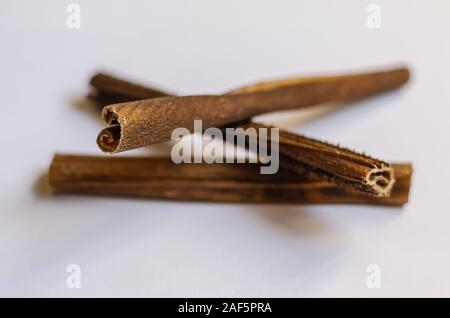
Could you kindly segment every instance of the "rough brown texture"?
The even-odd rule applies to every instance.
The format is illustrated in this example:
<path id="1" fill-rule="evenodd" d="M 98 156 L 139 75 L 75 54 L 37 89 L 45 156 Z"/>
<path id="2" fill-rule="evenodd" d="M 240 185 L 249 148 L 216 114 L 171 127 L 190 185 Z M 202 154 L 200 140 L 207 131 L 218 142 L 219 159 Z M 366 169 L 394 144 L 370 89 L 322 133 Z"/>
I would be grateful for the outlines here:
<path id="1" fill-rule="evenodd" d="M 107 106 L 103 110 L 104 121 L 111 126 L 100 132 L 97 141 L 99 146 L 103 151 L 115 153 L 169 140 L 172 132 L 175 128 L 184 127 L 192 131 L 194 119 L 199 119 L 203 120 L 203 128 L 217 127 L 244 120 L 256 115 L 273 111 L 300 108 L 323 103 L 357 99 L 399 87 L 408 81 L 409 73 L 407 69 L 397 69 L 392 71 L 371 73 L 357 75 L 285 80 L 275 81 L 247 86 L 224 95 L 185 96 L 179 97 L 170 96 L 130 102 Z"/>
<path id="2" fill-rule="evenodd" d="M 278 143 L 279 147 L 280 163 L 285 168 L 299 172 L 309 169 L 312 173 L 316 174 L 318 178 L 334 183 L 339 186 L 358 191 L 366 194 L 380 197 L 389 195 L 395 180 L 394 175 L 394 171 L 389 163 L 356 152 L 351 150 L 301 135 L 291 133 L 283 130 L 279 130 Z M 251 122 L 238 125 L 246 131 L 249 128 L 254 128 L 253 132 L 261 128 L 269 128 L 266 126 Z M 267 133 L 267 140 L 271 139 L 270 133 Z"/>
<path id="3" fill-rule="evenodd" d="M 353 151 L 306 137 L 280 130 L 280 162 L 286 167 L 292 170 L 302 172 L 306 169 L 311 169 L 318 177 L 346 188 L 355 190 L 372 196 L 388 196 L 395 180 L 393 171 L 388 163 Z M 311 85 L 315 88 L 318 83 L 331 83 L 335 86 L 340 86 L 343 91 L 348 90 L 352 92 L 352 96 L 360 98 L 373 94 L 377 86 L 377 93 L 394 88 L 407 81 L 410 73 L 405 69 L 397 69 L 393 71 L 333 77 L 299 78 L 281 80 L 246 86 L 228 93 L 228 94 L 245 93 L 253 93 L 263 91 L 269 91 L 284 87 L 306 87 L 303 85 Z M 121 139 L 121 129 L 113 114 L 111 118 L 105 118 L 113 125 L 105 130 L 98 142 L 112 151 L 119 146 Z M 122 98 L 132 100 L 136 98 L 132 88 L 127 98 L 127 87 L 145 87 L 122 80 L 107 76 L 108 80 L 96 89 L 101 93 L 109 85 L 105 92 L 121 90 Z M 233 126 L 244 128 L 270 128 L 269 126 L 246 122 Z M 126 134 L 135 138 L 145 138 L 145 130 Z M 221 115 L 209 112 L 208 117 L 216 118 Z M 360 81 L 360 86 L 351 88 L 355 81 Z M 140 125 L 122 125 L 127 129 Z M 167 117 L 163 117 L 163 122 L 174 120 Z M 155 91 L 148 87 L 148 97 L 152 96 L 150 92 Z M 157 114 L 164 114 L 165 109 L 163 105 L 159 105 L 163 111 Z M 130 116 L 124 115 L 123 120 L 128 122 Z M 131 118 L 141 118 L 138 114 Z M 178 104 L 175 109 L 183 106 Z M 163 126 L 159 131 L 165 131 Z M 350 96 L 346 91 L 345 96 Z M 120 89 L 115 87 L 120 85 Z"/>
<path id="4" fill-rule="evenodd" d="M 410 164 L 393 164 L 397 179 L 389 197 L 380 198 L 362 195 L 342 188 L 317 178 L 314 174 L 306 173 L 299 175 L 282 169 L 275 175 L 260 175 L 258 164 L 175 164 L 168 158 L 95 157 L 85 156 L 55 155 L 49 170 L 50 184 L 55 193 L 72 193 L 96 195 L 139 197 L 153 199 L 208 201 L 217 202 L 272 203 L 329 204 L 374 204 L 400 206 L 406 203 L 408 199 L 412 169 Z"/>

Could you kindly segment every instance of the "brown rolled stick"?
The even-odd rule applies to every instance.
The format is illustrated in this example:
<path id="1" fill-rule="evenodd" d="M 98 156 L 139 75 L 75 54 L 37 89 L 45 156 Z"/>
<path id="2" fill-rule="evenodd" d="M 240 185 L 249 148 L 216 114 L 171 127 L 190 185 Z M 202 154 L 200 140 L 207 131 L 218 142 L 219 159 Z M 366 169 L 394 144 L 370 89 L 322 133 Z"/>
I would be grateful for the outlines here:
<path id="1" fill-rule="evenodd" d="M 172 132 L 176 128 L 183 127 L 193 131 L 194 120 L 199 119 L 203 120 L 203 128 L 218 127 L 245 120 L 259 114 L 275 111 L 301 108 L 328 102 L 337 102 L 358 99 L 396 88 L 407 82 L 409 78 L 409 71 L 404 68 L 389 71 L 312 79 L 297 79 L 276 81 L 248 86 L 223 95 L 173 96 L 148 99 L 112 105 L 105 107 L 102 113 L 104 121 L 111 126 L 101 131 L 96 142 L 104 152 L 115 153 L 170 140 Z"/>
<path id="2" fill-rule="evenodd" d="M 280 163 L 293 171 L 303 171 L 309 168 L 322 179 L 332 182 L 342 187 L 348 188 L 374 196 L 388 196 L 391 188 L 395 181 L 394 174 L 388 163 L 346 149 L 310 138 L 290 133 L 280 130 Z M 329 82 L 345 79 L 367 78 L 367 74 L 362 75 L 352 75 L 336 77 L 326 77 L 303 79 L 304 78 L 275 81 L 244 87 L 229 93 L 244 91 L 253 91 L 273 89 L 277 87 L 302 83 Z M 98 81 L 90 81 L 99 93 L 108 86 L 112 85 L 105 91 L 121 91 L 125 99 L 127 95 L 126 88 L 135 85 L 118 79 L 114 81 L 107 80 L 103 85 L 98 85 Z M 389 73 L 395 80 L 403 76 L 406 82 L 408 75 L 408 71 L 404 69 L 399 69 L 387 72 L 372 73 L 374 82 L 382 73 L 385 77 Z M 258 129 L 270 127 L 252 123 L 237 125 L 244 129 L 251 127 Z M 135 98 L 131 91 L 128 97 L 131 101 Z M 119 83 L 120 88 L 114 87 Z M 104 78 L 96 76 L 97 79 Z M 359 95 L 361 99 L 364 95 Z"/>
<path id="3" fill-rule="evenodd" d="M 313 174 L 306 173 L 298 175 L 282 169 L 276 175 L 264 175 L 259 173 L 259 164 L 175 164 L 168 158 L 143 157 L 139 158 L 127 157 L 108 157 L 55 155 L 49 170 L 49 179 L 51 187 L 55 193 L 65 193 L 143 198 L 154 199 L 223 202 L 262 203 L 323 204 L 368 204 L 398 206 L 405 204 L 408 200 L 412 169 L 410 164 L 393 164 L 397 179 L 389 197 L 371 197 L 341 188 L 331 183 L 319 179 Z"/>

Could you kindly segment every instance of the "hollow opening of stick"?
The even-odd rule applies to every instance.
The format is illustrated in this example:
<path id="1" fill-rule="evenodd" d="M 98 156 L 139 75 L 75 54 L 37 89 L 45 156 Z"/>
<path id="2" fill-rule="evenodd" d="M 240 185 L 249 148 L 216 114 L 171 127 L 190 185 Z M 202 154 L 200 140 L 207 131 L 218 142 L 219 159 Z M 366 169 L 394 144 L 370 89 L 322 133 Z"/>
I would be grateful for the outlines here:
<path id="1" fill-rule="evenodd" d="M 111 110 L 107 108 L 105 108 L 102 113 L 103 119 L 105 122 L 111 125 L 115 125 L 119 124 L 118 118 L 116 113 Z"/>
<path id="2" fill-rule="evenodd" d="M 394 183 L 395 183 L 394 173 L 392 168 L 388 166 L 383 166 L 385 167 L 377 168 L 373 169 L 366 177 L 366 183 L 372 187 L 375 191 L 375 194 L 380 197 L 387 196 L 389 195 Z"/>
<path id="3" fill-rule="evenodd" d="M 120 141 L 121 135 L 121 130 L 120 125 L 117 124 L 104 129 L 100 132 L 100 133 L 98 137 L 97 142 L 100 148 L 105 152 L 115 152 L 118 147 Z"/>
<path id="4" fill-rule="evenodd" d="M 101 150 L 105 152 L 116 152 L 119 146 L 121 138 L 121 126 L 119 122 L 117 114 L 113 111 L 107 108 L 104 108 L 102 115 L 105 122 L 110 125 L 110 126 L 102 130 L 98 136 L 97 143 Z"/>

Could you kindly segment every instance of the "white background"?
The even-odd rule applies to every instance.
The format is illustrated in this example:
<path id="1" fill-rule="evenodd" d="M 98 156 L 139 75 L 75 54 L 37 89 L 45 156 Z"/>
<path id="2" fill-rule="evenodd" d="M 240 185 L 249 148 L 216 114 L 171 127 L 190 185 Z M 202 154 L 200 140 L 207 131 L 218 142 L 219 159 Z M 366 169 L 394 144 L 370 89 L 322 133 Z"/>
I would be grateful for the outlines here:
<path id="1" fill-rule="evenodd" d="M 450 296 L 450 221 L 448 181 L 450 177 L 449 125 L 450 105 L 449 53 L 450 1 L 260 1 L 77 1 L 81 8 L 81 29 L 67 29 L 66 24 L 68 1 L 11 1 L 1 1 L 0 18 L 1 156 L 0 199 L 0 296 L 212 296 L 289 296 Z M 83 102 L 90 76 L 97 70 L 105 70 L 182 94 L 215 93 L 259 80 L 292 75 L 330 74 L 404 63 L 413 69 L 412 82 L 402 90 L 333 111 L 313 120 L 311 112 L 291 112 L 288 116 L 264 117 L 266 121 L 307 135 L 334 142 L 392 161 L 413 161 L 415 168 L 410 203 L 403 208 L 345 206 L 256 205 L 173 202 L 77 196 L 53 196 L 47 192 L 44 176 L 55 152 L 101 155 L 94 141 L 102 125 L 91 105 Z M 74 262 L 82 268 L 82 289 L 66 288 L 66 267 Z M 381 29 L 367 29 L 367 5 L 372 2 L 381 7 Z M 381 267 L 381 289 L 366 288 L 367 266 L 374 263 Z M 165 148 L 157 146 L 132 152 L 128 155 L 148 154 Z"/>

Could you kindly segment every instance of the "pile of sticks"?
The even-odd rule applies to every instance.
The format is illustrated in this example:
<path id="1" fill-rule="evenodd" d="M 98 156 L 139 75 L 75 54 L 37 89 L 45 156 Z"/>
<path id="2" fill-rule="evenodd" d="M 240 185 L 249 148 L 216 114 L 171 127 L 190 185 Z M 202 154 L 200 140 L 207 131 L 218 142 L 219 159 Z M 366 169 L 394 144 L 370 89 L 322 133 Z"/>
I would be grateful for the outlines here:
<path id="1" fill-rule="evenodd" d="M 151 157 L 82 156 L 57 154 L 52 161 L 49 172 L 50 184 L 55 193 L 72 193 L 98 195 L 143 197 L 152 199 L 193 200 L 220 202 L 323 204 L 375 204 L 401 206 L 408 201 L 412 170 L 411 163 L 390 163 L 341 147 L 279 129 L 279 156 L 281 168 L 276 174 L 260 174 L 259 163 L 223 164 L 175 164 L 169 158 Z M 172 131 L 180 126 L 193 130 L 194 120 L 202 119 L 204 129 L 211 127 L 232 127 L 261 129 L 271 127 L 250 121 L 253 116 L 274 111 L 312 107 L 326 103 L 354 101 L 399 88 L 409 80 L 409 72 L 405 67 L 386 71 L 337 76 L 283 79 L 246 86 L 218 95 L 177 96 L 154 88 L 144 86 L 101 73 L 94 76 L 90 82 L 93 91 L 90 96 L 102 109 L 102 117 L 108 126 L 100 132 L 96 142 L 105 153 L 117 153 L 170 140 Z"/>

